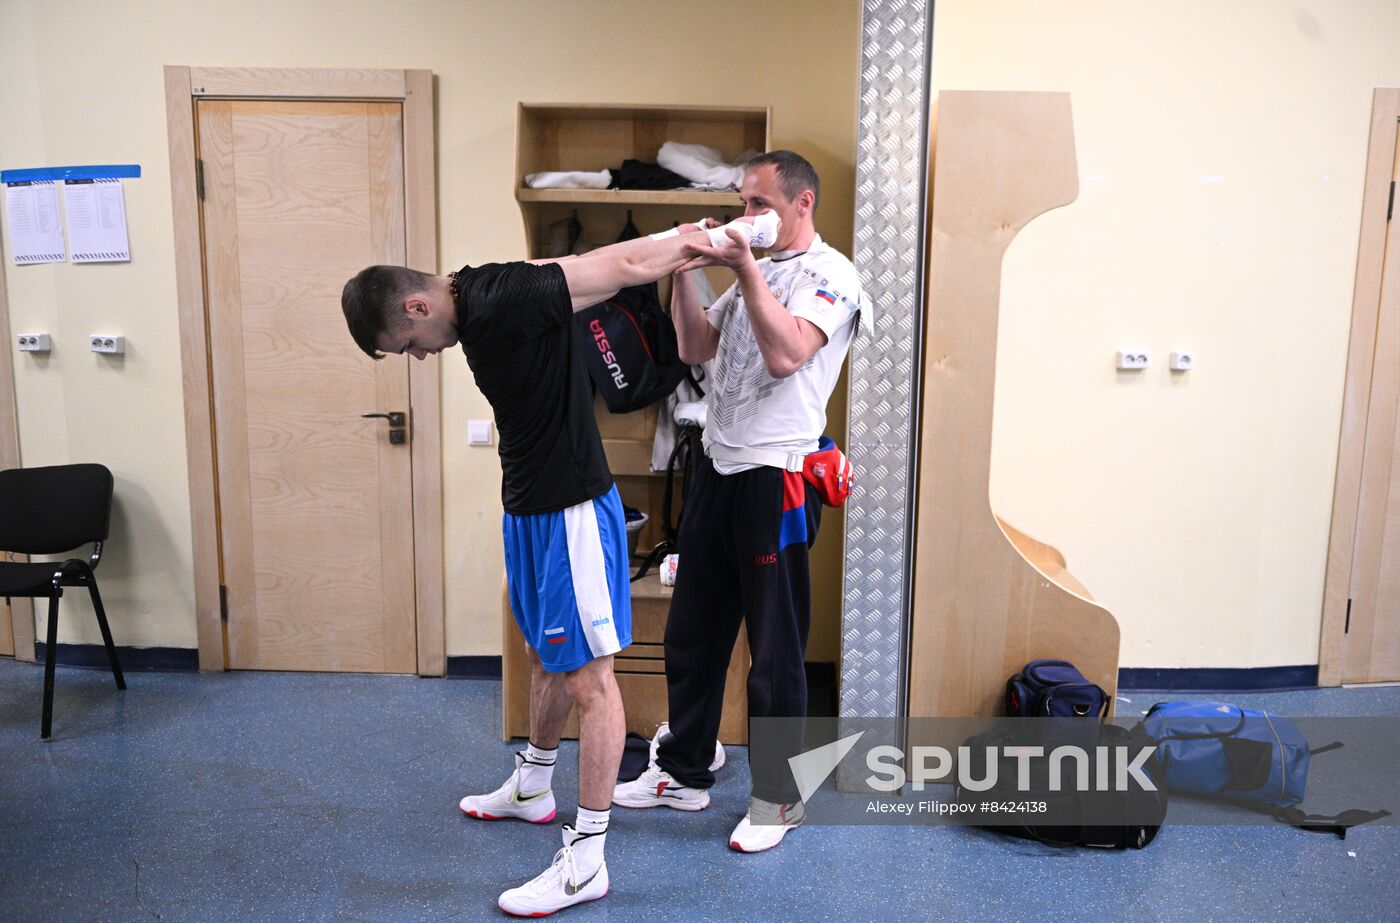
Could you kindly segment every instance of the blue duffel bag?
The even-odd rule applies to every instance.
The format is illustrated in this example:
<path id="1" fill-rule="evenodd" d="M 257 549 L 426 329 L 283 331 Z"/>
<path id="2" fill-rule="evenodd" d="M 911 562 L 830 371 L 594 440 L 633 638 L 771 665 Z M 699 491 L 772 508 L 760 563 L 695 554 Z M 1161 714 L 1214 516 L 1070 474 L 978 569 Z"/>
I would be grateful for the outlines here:
<path id="1" fill-rule="evenodd" d="M 1277 820 L 1307 829 L 1344 835 L 1346 827 L 1387 816 L 1389 812 L 1345 811 L 1337 815 L 1308 815 L 1296 806 L 1304 799 L 1311 756 L 1343 746 L 1337 742 L 1312 750 L 1303 734 L 1292 721 L 1260 710 L 1213 702 L 1181 701 L 1154 704 L 1141 723 L 1146 734 L 1157 741 L 1158 754 L 1168 789 L 1236 802 L 1273 815 Z"/>
<path id="2" fill-rule="evenodd" d="M 1310 754 L 1307 740 L 1292 722 L 1263 711 L 1214 702 L 1181 701 L 1155 704 L 1143 720 L 1144 731 L 1158 742 L 1158 751 L 1169 789 L 1240 801 L 1251 801 L 1282 808 L 1297 804 L 1304 798 Z"/>

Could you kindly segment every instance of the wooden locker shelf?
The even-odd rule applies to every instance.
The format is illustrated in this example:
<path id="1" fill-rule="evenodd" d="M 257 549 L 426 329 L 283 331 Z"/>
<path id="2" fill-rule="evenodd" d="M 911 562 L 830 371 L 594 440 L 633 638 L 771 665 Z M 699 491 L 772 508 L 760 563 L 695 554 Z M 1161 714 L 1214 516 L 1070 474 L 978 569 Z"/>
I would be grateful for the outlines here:
<path id="1" fill-rule="evenodd" d="M 626 158 L 653 162 L 663 141 L 710 144 L 730 159 L 748 149 L 769 150 L 770 111 L 762 107 L 638 106 L 597 104 L 519 104 L 515 188 L 531 257 L 541 257 L 549 224 L 576 215 L 588 239 L 598 246 L 614 241 L 630 213 L 642 233 L 660 231 L 704 213 L 743 212 L 738 193 L 695 190 L 618 190 L 532 189 L 522 186 L 525 174 L 543 171 L 595 171 L 619 166 Z M 632 585 L 634 644 L 615 658 L 615 670 L 626 708 L 628 730 L 650 736 L 666 717 L 667 701 L 662 643 L 671 590 L 661 586 L 654 572 Z M 638 549 L 644 553 L 661 539 L 659 524 L 665 476 L 650 469 L 657 414 L 655 407 L 624 415 L 609 414 L 598 399 L 595 406 L 605 451 L 624 503 L 648 513 L 652 520 L 639 536 Z M 529 660 L 511 613 L 507 594 L 503 593 L 503 729 L 506 739 L 528 735 Z M 730 664 L 720 738 L 723 743 L 748 743 L 746 680 L 750 654 L 742 631 Z M 577 717 L 572 715 L 565 736 L 577 736 Z"/>

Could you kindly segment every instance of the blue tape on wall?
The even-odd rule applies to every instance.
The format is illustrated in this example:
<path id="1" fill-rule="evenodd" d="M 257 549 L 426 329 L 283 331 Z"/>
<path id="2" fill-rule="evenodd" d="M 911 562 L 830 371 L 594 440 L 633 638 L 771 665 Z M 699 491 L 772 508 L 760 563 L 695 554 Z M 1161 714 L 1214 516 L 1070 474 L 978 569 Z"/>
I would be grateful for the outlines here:
<path id="1" fill-rule="evenodd" d="M 141 174 L 140 165 L 113 165 L 79 166 L 21 169 L 0 171 L 0 182 L 5 184 L 45 180 L 58 181 L 86 179 L 127 178 L 139 178 Z"/>

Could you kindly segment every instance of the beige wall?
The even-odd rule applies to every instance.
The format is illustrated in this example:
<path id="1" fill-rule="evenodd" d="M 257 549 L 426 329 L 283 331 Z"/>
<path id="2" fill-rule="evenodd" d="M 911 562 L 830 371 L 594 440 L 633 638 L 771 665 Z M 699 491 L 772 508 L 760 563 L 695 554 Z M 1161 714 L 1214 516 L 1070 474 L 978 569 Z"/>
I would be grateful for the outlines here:
<path id="1" fill-rule="evenodd" d="M 937 4 L 934 80 L 942 88 L 1068 90 L 1072 95 L 1081 184 L 1079 201 L 1034 222 L 1013 243 L 1005 264 L 992 493 L 996 509 L 1024 530 L 1060 547 L 1073 571 L 1121 621 L 1124 666 L 1241 667 L 1316 663 L 1325 565 L 1372 87 L 1400 85 L 1400 3 L 1390 0 L 1278 3 L 1267 0 L 1157 4 L 1078 0 L 1061 4 L 948 0 Z M 1152 369 L 1134 374 L 1114 372 L 1114 351 L 1125 346 L 1152 350 Z M 1176 376 L 1165 367 L 1169 351 L 1194 350 L 1198 368 Z"/>
<path id="2" fill-rule="evenodd" d="M 771 105 L 774 145 L 799 149 L 812 159 L 826 182 L 820 229 L 833 244 L 850 251 L 860 5 L 836 1 L 814 17 L 809 2 L 777 2 L 760 8 L 778 27 L 761 27 L 751 3 L 719 2 L 689 7 L 636 0 L 609 2 L 297 2 L 220 3 L 158 0 L 126 3 L 0 1 L 0 165 L 7 168 L 94 163 L 139 163 L 144 176 L 125 185 L 133 261 L 126 265 L 19 267 L 8 273 L 12 331 L 50 331 L 57 345 L 47 360 L 17 354 L 16 382 L 23 460 L 28 465 L 98 459 L 112 467 L 119 482 L 115 533 L 100 579 L 118 643 L 186 647 L 196 645 L 162 70 L 164 64 L 335 67 L 431 68 L 436 73 L 441 267 L 524 257 L 524 232 L 512 192 L 516 101 Z M 499 466 L 493 449 L 467 448 L 464 421 L 490 414 L 459 353 L 444 356 L 444 444 L 448 654 L 499 654 Z M 840 529 L 831 528 L 819 544 L 824 576 L 818 583 L 812 658 L 834 660 L 838 649 Z M 126 359 L 104 360 L 85 351 L 84 335 L 99 328 L 127 335 Z M 76 596 L 60 640 L 96 642 L 96 631 Z"/>
<path id="3" fill-rule="evenodd" d="M 1165 7 L 1138 2 L 939 0 L 933 81 L 950 89 L 1061 89 L 1072 92 L 1082 185 L 1079 201 L 1028 227 L 1007 255 L 992 499 L 1010 521 L 1064 549 L 1073 570 L 1123 622 L 1124 666 L 1259 666 L 1315 662 L 1371 87 L 1400 84 L 1400 0 L 1184 2 Z M 134 257 L 130 265 L 27 267 L 8 272 L 12 331 L 48 330 L 58 345 L 49 359 L 15 356 L 24 463 L 103 458 L 119 477 L 116 531 L 102 581 L 121 643 L 195 646 L 161 65 L 171 63 L 280 66 L 424 67 L 437 73 L 441 257 L 444 265 L 522 257 L 524 234 L 511 194 L 516 100 L 772 105 L 774 143 L 808 152 L 827 180 L 821 231 L 844 250 L 850 243 L 859 30 L 857 2 L 768 4 L 761 8 L 780 28 L 745 27 L 752 4 L 706 3 L 702 15 L 652 2 L 250 2 L 238 5 L 157 0 L 129 4 L 0 2 L 0 167 L 139 162 L 144 178 L 125 183 Z M 448 653 L 498 652 L 499 474 L 493 451 L 465 446 L 465 419 L 489 413 L 457 354 L 444 372 Z M 813 659 L 836 658 L 840 522 L 830 517 L 821 542 Z M 82 350 L 83 335 L 100 327 L 129 337 L 125 361 L 103 360 Z M 1154 368 L 1132 377 L 1112 371 L 1113 351 L 1127 345 L 1151 349 Z M 1180 347 L 1197 352 L 1198 369 L 1181 378 L 1167 374 L 1165 354 Z M 64 640 L 97 640 L 88 619 L 65 621 Z"/>

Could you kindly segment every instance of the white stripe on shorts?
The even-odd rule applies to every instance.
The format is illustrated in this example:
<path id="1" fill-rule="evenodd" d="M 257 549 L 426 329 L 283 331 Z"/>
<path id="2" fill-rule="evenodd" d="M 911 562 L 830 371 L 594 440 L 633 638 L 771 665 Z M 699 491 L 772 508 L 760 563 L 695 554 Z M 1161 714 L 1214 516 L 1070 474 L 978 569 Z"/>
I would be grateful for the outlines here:
<path id="1" fill-rule="evenodd" d="M 616 653 L 621 649 L 615 626 L 602 546 L 594 501 L 589 500 L 563 510 L 571 576 L 583 632 L 594 658 Z"/>

